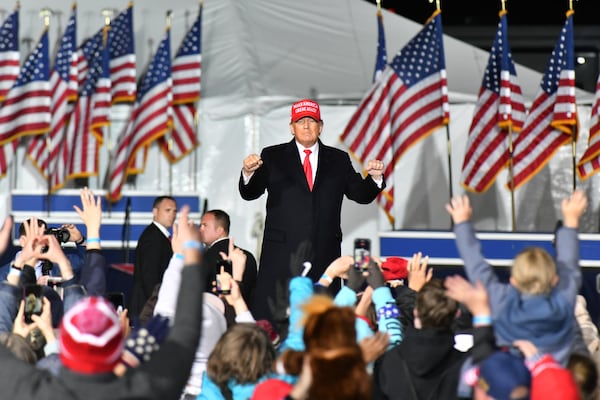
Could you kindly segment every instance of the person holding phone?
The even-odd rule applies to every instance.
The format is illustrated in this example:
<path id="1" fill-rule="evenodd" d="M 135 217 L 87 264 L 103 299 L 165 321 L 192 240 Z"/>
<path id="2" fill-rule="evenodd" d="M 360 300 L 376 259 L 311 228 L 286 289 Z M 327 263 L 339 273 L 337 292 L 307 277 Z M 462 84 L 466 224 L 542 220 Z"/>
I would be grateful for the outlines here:
<path id="1" fill-rule="evenodd" d="M 229 255 L 229 244 L 231 239 L 229 235 L 231 223 L 230 216 L 225 211 L 218 209 L 212 209 L 204 213 L 201 218 L 200 225 L 201 242 L 206 246 L 204 254 L 204 262 L 208 266 L 207 281 L 207 288 L 211 287 L 212 282 L 216 280 L 216 276 L 221 266 L 240 284 L 243 298 L 248 305 L 252 305 L 258 270 L 257 269 L 257 263 L 254 255 L 245 249 L 241 249 L 247 257 L 242 271 L 233 271 L 231 262 L 222 258 L 221 253 Z"/>
<path id="2" fill-rule="evenodd" d="M 305 99 L 294 103 L 291 108 L 290 132 L 294 139 L 288 142 L 264 148 L 260 155 L 250 154 L 244 159 L 238 187 L 241 197 L 246 200 L 255 200 L 267 191 L 266 215 L 255 297 L 252 309 L 257 319 L 265 318 L 280 325 L 286 321 L 276 321 L 268 304 L 276 302 L 276 287 L 285 287 L 290 276 L 289 264 L 291 255 L 303 241 L 311 241 L 314 252 L 308 261 L 313 264 L 308 276 L 316 282 L 330 263 L 340 256 L 342 239 L 341 222 L 341 209 L 344 196 L 360 204 L 370 204 L 385 187 L 383 173 L 385 164 L 379 160 L 371 160 L 364 166 L 368 175 L 364 177 L 354 169 L 348 153 L 339 149 L 325 145 L 319 138 L 324 126 L 319 105 L 316 101 Z M 281 304 L 275 313 L 285 313 L 285 305 Z"/>

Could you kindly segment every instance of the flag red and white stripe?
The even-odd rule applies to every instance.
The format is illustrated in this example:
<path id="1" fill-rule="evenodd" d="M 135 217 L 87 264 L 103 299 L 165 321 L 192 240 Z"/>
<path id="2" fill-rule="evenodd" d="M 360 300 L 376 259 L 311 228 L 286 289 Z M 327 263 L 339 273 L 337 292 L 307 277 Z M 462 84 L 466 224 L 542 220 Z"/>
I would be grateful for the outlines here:
<path id="1" fill-rule="evenodd" d="M 144 151 L 150 143 L 165 135 L 171 124 L 172 89 L 171 68 L 170 32 L 168 30 L 141 81 L 136 102 L 133 108 L 131 118 L 117 140 L 111 160 L 107 176 L 109 189 L 106 197 L 112 202 L 118 201 L 122 195 L 122 189 L 128 175 L 140 172 L 140 167 L 135 164 L 136 158 L 141 159 L 139 151 Z"/>
<path id="2" fill-rule="evenodd" d="M 97 33 L 91 40 L 91 50 L 89 60 L 91 68 L 77 100 L 66 132 L 66 138 L 60 147 L 56 168 L 51 177 L 51 187 L 55 190 L 64 186 L 67 181 L 74 178 L 96 176 L 98 172 L 98 154 L 103 138 L 103 127 L 109 125 L 109 113 L 111 104 L 108 47 L 110 43 L 110 30 L 105 30 Z"/>
<path id="3" fill-rule="evenodd" d="M 51 126 L 49 137 L 43 136 L 36 136 L 31 139 L 26 151 L 26 156 L 33 164 L 45 179 L 55 170 L 60 150 L 65 138 L 66 129 L 71 109 L 68 105 L 69 98 L 73 98 L 76 94 L 70 88 L 72 73 L 72 69 L 76 62 L 76 9 L 73 5 L 72 14 L 62 38 L 55 59 L 50 78 L 50 84 L 52 96 L 51 101 Z"/>
<path id="4" fill-rule="evenodd" d="M 595 96 L 595 100 L 591 111 L 588 146 L 578 163 L 577 167 L 577 171 L 580 178 L 585 180 L 600 170 L 600 74 L 597 81 Z"/>
<path id="5" fill-rule="evenodd" d="M 485 192 L 495 181 L 498 174 L 510 162 L 510 134 L 521 132 L 526 114 L 526 110 L 511 54 L 508 40 L 506 11 L 501 11 L 497 32 L 491 49 L 490 54 L 469 132 L 467 147 L 463 164 L 461 182 L 462 186 L 468 190 L 477 193 Z"/>
<path id="6" fill-rule="evenodd" d="M 0 102 L 4 101 L 10 89 L 16 80 L 19 74 L 20 61 L 19 46 L 19 8 L 17 7 L 7 18 L 0 27 Z"/>
<path id="7" fill-rule="evenodd" d="M 383 161 L 385 166 L 386 187 L 378 200 L 393 223 L 392 210 L 394 197 L 393 170 L 400 157 L 412 146 L 449 121 L 448 95 L 443 44 L 443 36 L 440 11 L 436 11 L 418 34 L 398 52 L 391 64 L 386 67 L 359 105 L 341 137 L 342 142 L 348 145 L 351 151 L 364 166 L 369 160 L 376 159 Z"/>
<path id="8" fill-rule="evenodd" d="M 159 139 L 161 149 L 166 158 L 172 163 L 177 162 L 195 149 L 199 144 L 196 133 L 197 120 L 196 115 L 196 105 L 200 98 L 201 84 L 201 40 L 202 6 L 200 6 L 197 18 L 187 33 L 183 40 L 172 65 L 173 93 L 173 125 L 171 130 L 163 137 Z"/>
<path id="9" fill-rule="evenodd" d="M 562 145 L 569 144 L 577 133 L 577 115 L 575 93 L 573 28 L 572 16 L 574 12 L 570 9 L 567 13 L 567 18 L 548 64 L 537 95 L 533 102 L 524 124 L 523 129 L 515 142 L 514 152 L 513 185 L 508 181 L 507 188 L 515 190 L 535 176 L 549 161 Z"/>
<path id="10" fill-rule="evenodd" d="M 0 108 L 0 143 L 2 147 L 3 159 L 0 163 L 0 177 L 5 175 L 14 155 L 14 150 L 18 145 L 20 137 L 43 134 L 49 131 L 51 116 L 50 112 L 51 100 L 49 77 L 49 57 L 48 34 L 47 29 L 45 29 L 37 45 L 25 62 L 14 85 L 9 91 L 5 100 Z"/>

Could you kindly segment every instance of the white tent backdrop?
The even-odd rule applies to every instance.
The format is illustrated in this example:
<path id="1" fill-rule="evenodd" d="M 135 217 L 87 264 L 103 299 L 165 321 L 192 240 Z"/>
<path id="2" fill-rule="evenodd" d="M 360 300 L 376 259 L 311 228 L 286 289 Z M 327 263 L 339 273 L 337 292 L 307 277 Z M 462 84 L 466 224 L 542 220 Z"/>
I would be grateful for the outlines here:
<path id="1" fill-rule="evenodd" d="M 369 87 L 373 70 L 377 37 L 374 5 L 360 0 L 309 0 L 298 2 L 279 0 L 206 0 L 204 4 L 203 37 L 202 99 L 199 104 L 198 136 L 202 145 L 194 153 L 171 167 L 154 145 L 151 149 L 146 172 L 124 189 L 163 193 L 197 193 L 200 198 L 207 199 L 209 208 L 224 208 L 232 217 L 232 236 L 239 245 L 257 253 L 264 210 L 264 198 L 251 202 L 242 201 L 236 189 L 243 158 L 252 151 L 258 153 L 265 146 L 290 140 L 289 127 L 289 105 L 298 98 L 315 97 L 321 101 L 325 124 L 322 141 L 343 148 L 339 136 L 356 108 L 357 102 Z M 461 166 L 476 96 L 488 56 L 486 52 L 446 36 L 445 47 L 451 104 L 451 155 L 447 154 L 445 129 L 439 130 L 407 152 L 396 166 L 394 177 L 397 196 L 393 212 L 396 218 L 395 229 L 449 229 L 451 220 L 443 208 L 450 194 L 448 162 L 452 164 L 452 193 L 462 193 L 459 183 Z M 515 194 L 517 231 L 551 231 L 560 213 L 560 201 L 572 188 L 571 149 L 567 146 L 556 154 L 548 166 Z M 197 12 L 198 2 L 188 0 L 146 0 L 134 4 L 134 18 L 138 72 L 142 71 L 164 32 L 164 17 L 168 8 L 173 10 L 172 45 L 174 52 Z M 342 228 L 344 233 L 343 252 L 349 254 L 354 237 L 370 237 L 373 241 L 373 254 L 379 253 L 378 233 L 392 228 L 376 204 L 365 206 L 346 201 L 343 207 Z M 511 231 L 511 195 L 504 187 L 508 174 L 502 173 L 496 184 L 484 195 L 473 196 L 477 229 Z M 11 189 L 44 190 L 45 182 L 22 157 L 25 149 L 21 148 L 8 178 L 0 179 L 0 191 L 5 194 Z M 420 29 L 421 25 L 384 11 L 384 20 L 389 59 Z M 128 116 L 128 106 L 114 106 L 111 114 L 110 139 L 101 151 L 101 178 L 91 178 L 90 187 L 101 188 L 108 159 L 108 152 Z M 103 26 L 97 2 L 79 0 L 78 42 Z M 23 1 L 21 13 L 21 37 L 38 37 L 41 27 L 36 3 Z M 598 177 L 577 185 L 584 187 L 592 200 L 582 230 L 588 232 L 598 232 Z M 522 66 L 517 67 L 525 98 L 531 102 L 537 90 L 542 75 Z M 576 152 L 579 157 L 586 148 L 590 106 L 580 106 L 581 132 Z M 54 0 L 52 8 L 62 13 L 59 18 L 64 27 L 69 14 L 70 1 Z M 126 7 L 125 1 L 105 0 L 102 5 L 120 11 Z M 578 101 L 590 104 L 591 93 L 577 92 Z M 51 24 L 51 42 L 58 40 L 58 23 Z M 562 26 L 556 26 L 557 37 Z"/>

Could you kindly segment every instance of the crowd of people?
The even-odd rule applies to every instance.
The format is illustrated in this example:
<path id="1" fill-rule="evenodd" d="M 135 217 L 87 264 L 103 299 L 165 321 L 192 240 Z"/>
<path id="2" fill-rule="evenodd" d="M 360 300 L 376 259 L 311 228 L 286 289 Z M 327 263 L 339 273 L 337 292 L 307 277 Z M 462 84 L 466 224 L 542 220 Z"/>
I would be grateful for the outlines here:
<path id="1" fill-rule="evenodd" d="M 562 224 L 556 231 L 554 256 L 540 248 L 527 248 L 515 256 L 508 282 L 502 281 L 485 258 L 470 219 L 472 211 L 468 195 L 453 197 L 445 207 L 452 218 L 457 247 L 464 264 L 464 274 L 437 277 L 426 256 L 418 252 L 410 259 L 369 257 L 358 262 L 352 256 L 340 254 L 339 208 L 323 205 L 326 196 L 336 193 L 330 201 L 336 204 L 344 194 L 360 202 L 371 202 L 384 185 L 381 163 L 374 159 L 365 178 L 347 165 L 343 154 L 334 153 L 317 140 L 323 125 L 317 103 L 306 100 L 293 104 L 290 127 L 294 141 L 245 158 L 239 189 L 245 199 L 253 199 L 268 191 L 268 219 L 259 264 L 251 253 L 239 247 L 229 235 L 231 221 L 225 210 L 207 210 L 200 221 L 192 221 L 188 205 L 178 206 L 173 198 L 162 195 L 154 204 L 153 239 L 145 238 L 136 251 L 136 274 L 151 268 L 152 279 L 136 278 L 138 297 L 133 315 L 127 307 L 118 310 L 106 297 L 106 262 L 101 247 L 102 201 L 89 188 L 80 189 L 80 204 L 73 205 L 87 232 L 73 232 L 74 240 L 82 247 L 80 263 L 76 269 L 56 236 L 33 216 L 20 226 L 20 250 L 0 286 L 0 398 L 24 399 L 322 400 L 396 399 L 400 400 L 493 399 L 598 400 L 600 340 L 596 323 L 591 320 L 580 290 L 578 226 L 588 201 L 583 191 L 577 190 L 561 202 Z M 297 215 L 284 216 L 278 208 L 283 198 L 298 196 L 301 190 L 307 191 L 295 206 Z M 0 254 L 11 238 L 13 220 L 8 217 L 0 231 Z M 305 146 L 318 155 L 305 177 L 301 157 Z M 50 277 L 39 272 L 42 263 L 52 264 Z M 318 207 L 331 207 L 338 216 L 324 216 Z M 346 177 L 333 188 L 332 178 L 340 173 Z M 306 225 L 295 233 L 293 223 Z M 318 227 L 327 222 L 331 224 L 325 232 Z M 328 177 L 328 169 L 342 168 Z M 296 159 L 298 166 L 283 165 Z"/>

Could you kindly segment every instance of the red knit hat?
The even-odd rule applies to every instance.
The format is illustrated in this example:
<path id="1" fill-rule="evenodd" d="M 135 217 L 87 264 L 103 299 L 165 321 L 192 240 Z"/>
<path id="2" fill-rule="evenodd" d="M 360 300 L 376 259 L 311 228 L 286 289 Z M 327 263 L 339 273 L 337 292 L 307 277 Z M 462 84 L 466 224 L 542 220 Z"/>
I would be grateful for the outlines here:
<path id="1" fill-rule="evenodd" d="M 531 386 L 531 400 L 551 400 L 555 399 L 566 400 L 576 400 L 580 399 L 578 388 L 572 373 L 567 369 L 563 367 L 546 355 L 540 362 L 538 362 L 532 371 L 533 376 Z"/>
<path id="2" fill-rule="evenodd" d="M 406 259 L 399 257 L 387 257 L 381 266 L 382 271 L 385 281 L 405 279 L 408 277 L 408 262 Z"/>
<path id="3" fill-rule="evenodd" d="M 76 372 L 89 374 L 111 372 L 119 360 L 123 351 L 124 339 L 119 319 L 111 303 L 100 296 L 89 296 L 81 300 L 71 307 L 61 320 L 59 342 L 60 346 L 59 355 L 64 366 Z"/>
<path id="4" fill-rule="evenodd" d="M 318 103 L 314 101 L 308 99 L 304 99 L 294 103 L 291 108 L 291 121 L 294 122 L 304 117 L 310 117 L 317 121 L 321 121 L 320 108 Z"/>

